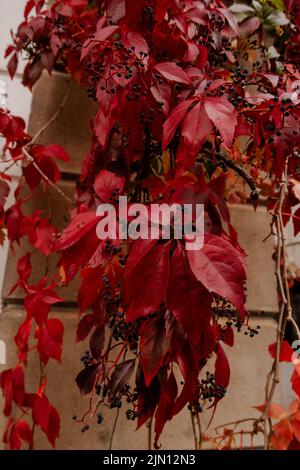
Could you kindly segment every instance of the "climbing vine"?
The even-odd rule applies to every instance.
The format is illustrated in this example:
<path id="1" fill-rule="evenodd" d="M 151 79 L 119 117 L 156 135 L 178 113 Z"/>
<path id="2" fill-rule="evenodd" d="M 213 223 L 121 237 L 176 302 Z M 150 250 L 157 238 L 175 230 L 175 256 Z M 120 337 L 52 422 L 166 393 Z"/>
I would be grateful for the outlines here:
<path id="1" fill-rule="evenodd" d="M 24 293 L 25 319 L 14 337 L 18 353 L 18 364 L 1 373 L 0 382 L 5 402 L 4 415 L 8 418 L 4 441 L 11 450 L 26 445 L 34 449 L 34 430 L 39 426 L 54 447 L 60 431 L 59 412 L 47 398 L 47 365 L 50 360 L 61 361 L 64 327 L 60 320 L 49 314 L 52 306 L 64 301 L 56 290 L 79 276 L 78 307 L 81 315 L 76 334 L 76 341 L 89 340 L 89 350 L 83 357 L 76 381 L 81 393 L 90 396 L 89 408 L 83 416 L 74 416 L 83 433 L 89 431 L 89 421 L 94 418 L 101 426 L 103 405 L 115 410 L 115 429 L 119 414 L 124 410 L 128 419 L 149 427 L 149 445 L 158 448 L 164 425 L 188 405 L 197 449 L 202 443 L 201 412 L 213 413 L 226 392 L 230 378 L 230 366 L 223 345 L 234 347 L 234 335 L 245 329 L 253 337 L 259 329 L 250 328 L 245 303 L 245 253 L 238 241 L 238 234 L 231 223 L 228 202 L 250 202 L 255 208 L 263 200 L 273 217 L 273 230 L 278 240 L 277 271 L 281 308 L 276 344 L 271 347 L 274 363 L 269 376 L 264 404 L 257 407 L 261 415 L 249 420 L 252 429 L 240 431 L 241 422 L 236 422 L 209 440 L 219 448 L 232 447 L 236 433 L 264 434 L 266 448 L 296 448 L 300 442 L 299 386 L 299 364 L 295 369 L 292 382 L 297 398 L 288 412 L 272 403 L 280 359 L 291 361 L 292 354 L 284 340 L 285 324 L 290 321 L 299 337 L 299 331 L 292 315 L 285 257 L 284 224 L 293 220 L 295 235 L 300 231 L 299 193 L 300 91 L 299 45 L 300 41 L 300 9 L 298 0 L 237 2 L 213 0 L 56 0 L 48 7 L 43 0 L 28 0 L 23 19 L 6 51 L 9 75 L 14 78 L 20 60 L 26 60 L 22 83 L 31 90 L 43 73 L 64 72 L 77 81 L 98 104 L 90 150 L 83 158 L 81 171 L 73 198 L 63 192 L 58 183 L 61 177 L 57 162 L 73 159 L 60 145 L 38 145 L 38 139 L 60 114 L 68 97 L 34 137 L 27 134 L 24 121 L 3 108 L 0 112 L 0 133 L 4 140 L 2 159 L 7 162 L 7 169 L 0 173 L 0 240 L 8 239 L 12 247 L 27 241 L 32 248 L 17 261 L 18 282 L 12 289 L 21 288 Z M 186 239 L 166 238 L 125 240 L 118 236 L 100 241 L 95 228 L 102 217 L 96 213 L 100 203 L 113 204 L 119 218 L 119 197 L 126 195 L 130 204 L 142 203 L 148 206 L 154 203 L 204 205 L 204 243 L 201 250 L 188 251 Z M 63 232 L 54 226 L 50 214 L 38 211 L 26 215 L 23 207 L 29 198 L 38 198 L 52 189 L 69 209 L 69 219 Z M 61 256 L 55 275 L 47 273 L 33 285 L 31 280 L 35 267 L 31 260 L 37 250 L 46 258 L 57 252 Z M 25 380 L 28 354 L 37 354 L 40 362 L 40 377 L 38 390 L 26 389 Z M 12 205 L 6 203 L 10 191 L 8 171 L 14 164 L 22 168 L 22 177 Z M 202 370 L 208 365 L 213 368 L 205 375 Z"/>

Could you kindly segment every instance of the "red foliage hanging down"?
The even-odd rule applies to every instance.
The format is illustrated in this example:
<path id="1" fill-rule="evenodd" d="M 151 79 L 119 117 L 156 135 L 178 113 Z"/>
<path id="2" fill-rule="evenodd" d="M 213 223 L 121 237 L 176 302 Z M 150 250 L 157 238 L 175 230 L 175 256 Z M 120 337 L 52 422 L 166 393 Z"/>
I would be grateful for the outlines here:
<path id="1" fill-rule="evenodd" d="M 226 350 L 234 344 L 234 329 L 248 328 L 252 336 L 258 332 L 245 325 L 245 253 L 239 245 L 236 231 L 231 224 L 227 202 L 250 200 L 257 204 L 258 193 L 267 198 L 270 210 L 278 204 L 279 182 L 289 156 L 289 179 L 299 180 L 298 151 L 300 140 L 299 58 L 293 52 L 299 49 L 300 8 L 297 1 L 286 1 L 279 12 L 274 1 L 256 11 L 254 7 L 215 0 L 58 0 L 47 9 L 43 0 L 28 0 L 23 20 L 6 52 L 9 74 L 14 77 L 20 57 L 26 54 L 27 62 L 23 75 L 23 84 L 31 89 L 44 71 L 59 70 L 71 74 L 99 105 L 93 124 L 93 138 L 90 151 L 84 158 L 69 222 L 61 233 L 46 213 L 39 211 L 25 215 L 23 186 L 30 190 L 32 198 L 39 197 L 42 182 L 45 192 L 62 178 L 56 161 L 72 159 L 59 145 L 37 145 L 26 132 L 24 121 L 0 110 L 0 133 L 4 140 L 5 160 L 22 163 L 23 178 L 15 194 L 15 203 L 7 208 L 6 202 L 9 192 L 9 178 L 4 170 L 0 175 L 0 201 L 1 241 L 6 233 L 12 247 L 26 238 L 33 249 L 18 261 L 19 282 L 14 287 L 23 289 L 26 317 L 15 337 L 19 364 L 1 374 L 0 383 L 5 401 L 4 415 L 9 417 L 4 439 L 10 449 L 18 449 L 24 444 L 34 447 L 34 427 L 40 427 L 53 447 L 59 435 L 60 421 L 58 412 L 47 398 L 46 365 L 52 358 L 60 362 L 64 328 L 59 320 L 49 316 L 52 306 L 65 300 L 57 294 L 57 287 L 66 285 L 78 274 L 81 280 L 78 301 L 81 317 L 76 334 L 77 342 L 89 338 L 89 353 L 82 358 L 84 367 L 75 380 L 82 394 L 90 394 L 96 410 L 100 406 L 97 422 L 102 423 L 101 406 L 119 408 L 128 401 L 127 418 L 137 421 L 138 428 L 154 417 L 156 448 L 165 424 L 188 405 L 194 415 L 208 408 L 215 408 L 229 385 L 230 371 Z M 98 240 L 95 227 L 101 218 L 95 214 L 98 203 L 113 203 L 117 212 L 119 195 L 127 195 L 130 203 L 204 204 L 205 232 L 203 249 L 188 251 L 184 240 L 158 238 L 154 240 Z M 59 270 L 51 277 L 47 274 L 35 284 L 31 285 L 31 254 L 37 250 L 47 257 L 56 252 L 60 253 Z M 38 353 L 42 372 L 38 389 L 28 391 L 24 384 L 28 353 L 34 350 Z M 292 189 L 285 203 L 285 222 L 291 217 L 292 207 L 299 201 Z M 214 366 L 207 380 L 201 377 L 202 368 Z M 235 185 L 236 175 L 246 182 Z M 300 226 L 295 216 L 295 233 Z M 88 429 L 85 416 L 80 422 Z"/>

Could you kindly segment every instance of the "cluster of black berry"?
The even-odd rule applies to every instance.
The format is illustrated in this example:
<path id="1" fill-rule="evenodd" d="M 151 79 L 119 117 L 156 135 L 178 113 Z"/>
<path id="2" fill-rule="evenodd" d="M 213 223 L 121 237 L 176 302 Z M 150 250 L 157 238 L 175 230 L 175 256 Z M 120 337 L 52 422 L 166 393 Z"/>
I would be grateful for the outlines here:
<path id="1" fill-rule="evenodd" d="M 257 325 L 256 328 L 253 328 L 248 325 L 247 324 L 247 329 L 244 333 L 245 335 L 249 335 L 251 338 L 257 335 L 258 334 L 259 334 L 260 329 L 260 325 Z"/>
<path id="2" fill-rule="evenodd" d="M 92 355 L 91 357 L 90 351 L 86 351 L 85 353 L 80 359 L 84 366 L 87 367 L 90 365 L 93 360 Z"/>
<path id="3" fill-rule="evenodd" d="M 204 401 L 208 400 L 210 402 L 215 398 L 221 399 L 225 396 L 226 392 L 226 388 L 221 385 L 217 385 L 215 382 L 215 378 L 214 374 L 207 371 L 206 374 L 206 378 L 201 380 L 199 386 L 199 395 L 200 399 Z"/>
<path id="4" fill-rule="evenodd" d="M 117 395 L 113 395 L 113 394 L 109 392 L 108 395 L 108 399 L 109 407 L 110 409 L 117 408 L 121 408 L 122 406 L 122 399 L 121 394 Z"/>
<path id="5" fill-rule="evenodd" d="M 124 310 L 119 309 L 111 313 L 109 320 L 109 326 L 112 331 L 114 339 L 117 341 L 119 340 L 126 341 L 132 345 L 137 344 L 138 340 L 138 331 L 136 323 L 127 323 L 125 320 Z"/>
<path id="6" fill-rule="evenodd" d="M 103 420 L 104 420 L 103 416 L 101 412 L 100 411 L 97 415 L 97 424 L 102 424 Z"/>
<path id="7" fill-rule="evenodd" d="M 134 410 L 129 409 L 129 410 L 126 411 L 126 416 L 128 420 L 130 420 L 134 421 L 138 416 L 138 412 Z"/>

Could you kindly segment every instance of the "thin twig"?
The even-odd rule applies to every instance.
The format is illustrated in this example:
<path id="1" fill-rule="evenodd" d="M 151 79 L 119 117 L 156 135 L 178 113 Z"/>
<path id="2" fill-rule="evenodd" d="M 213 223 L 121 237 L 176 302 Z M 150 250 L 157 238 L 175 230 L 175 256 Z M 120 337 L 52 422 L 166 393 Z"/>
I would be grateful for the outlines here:
<path id="1" fill-rule="evenodd" d="M 194 418 L 193 413 L 191 408 L 190 413 L 191 421 L 192 425 L 192 429 L 194 440 L 195 450 L 198 450 L 198 442 L 196 430 Z"/>
<path id="2" fill-rule="evenodd" d="M 218 159 L 222 160 L 226 165 L 228 167 L 232 169 L 240 176 L 244 179 L 251 190 L 251 199 L 257 199 L 259 195 L 259 190 L 258 190 L 254 181 L 252 177 L 246 172 L 244 168 L 238 165 L 232 160 L 228 159 L 223 153 L 219 153 L 218 155 Z"/>
<path id="3" fill-rule="evenodd" d="M 147 425 L 148 427 L 148 450 L 152 450 L 152 430 L 153 418 L 152 416 Z"/>

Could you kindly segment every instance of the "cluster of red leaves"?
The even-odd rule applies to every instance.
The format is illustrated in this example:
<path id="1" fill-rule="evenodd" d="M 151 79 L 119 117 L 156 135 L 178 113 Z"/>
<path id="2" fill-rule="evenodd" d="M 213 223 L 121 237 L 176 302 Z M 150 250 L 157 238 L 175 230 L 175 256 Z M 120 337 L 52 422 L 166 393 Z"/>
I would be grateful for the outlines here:
<path id="1" fill-rule="evenodd" d="M 70 282 L 79 272 L 82 282 L 77 299 L 82 316 L 77 331 L 77 341 L 89 336 L 90 354 L 84 358 L 85 367 L 76 378 L 82 392 L 113 408 L 120 406 L 124 395 L 133 406 L 130 415 L 138 418 L 138 426 L 155 417 L 155 446 L 165 424 L 188 403 L 196 414 L 205 394 L 198 376 L 210 357 L 215 359 L 214 381 L 209 397 L 214 407 L 226 391 L 231 374 L 223 345 L 233 346 L 232 322 L 219 321 L 224 305 L 240 325 L 244 317 L 244 253 L 238 243 L 225 199 L 227 165 L 250 172 L 248 180 L 255 180 L 265 195 L 270 196 L 270 209 L 278 202 L 278 183 L 289 155 L 289 176 L 297 180 L 297 157 L 295 153 L 300 140 L 299 71 L 284 42 L 278 39 L 276 45 L 284 65 L 281 73 L 276 73 L 276 61 L 266 60 L 258 64 L 248 63 L 240 51 L 245 49 L 245 31 L 232 10 L 220 1 L 168 0 L 58 0 L 47 10 L 42 0 L 28 0 L 25 17 L 5 55 L 10 56 L 8 70 L 13 78 L 20 54 L 27 53 L 28 61 L 23 78 L 24 85 L 31 88 L 43 71 L 62 70 L 72 74 L 99 104 L 99 110 L 94 120 L 92 147 L 85 159 L 76 194 L 76 207 L 65 230 L 58 234 L 52 224 L 37 211 L 26 217 L 22 212 L 23 201 L 18 188 L 15 204 L 5 211 L 4 204 L 9 189 L 3 179 L 1 219 L 13 244 L 26 236 L 32 246 L 46 256 L 55 251 L 62 253 L 59 265 L 62 279 L 43 277 L 36 286 L 29 283 L 31 272 L 30 253 L 18 261 L 19 285 L 25 292 L 24 305 L 28 316 L 15 337 L 20 361 L 19 367 L 1 374 L 1 384 L 6 400 L 6 415 L 10 415 L 12 402 L 22 411 L 20 419 L 9 422 L 5 439 L 13 449 L 19 447 L 22 440 L 32 444 L 32 434 L 23 419 L 30 409 L 35 424 L 40 426 L 53 444 L 58 434 L 59 424 L 57 413 L 44 394 L 44 374 L 40 389 L 34 395 L 25 393 L 22 380 L 22 364 L 26 365 L 29 339 L 34 323 L 37 350 L 43 367 L 52 358 L 60 361 L 63 327 L 59 321 L 48 317 L 52 305 L 62 300 L 54 290 L 59 282 Z M 132 204 L 138 201 L 153 202 L 203 204 L 205 211 L 205 233 L 203 249 L 188 252 L 185 240 L 138 240 L 134 243 L 115 238 L 105 241 L 99 240 L 95 229 L 101 217 L 95 216 L 98 203 L 106 202 L 117 204 L 120 194 L 128 195 Z M 54 159 L 69 159 L 64 150 L 55 145 L 45 146 L 30 144 L 30 137 L 25 134 L 23 122 L 1 111 L 0 131 L 6 140 L 5 150 L 15 162 L 21 160 L 26 184 L 35 195 L 43 174 L 55 184 L 61 176 Z M 296 18 L 293 28 L 289 23 L 284 34 L 297 43 L 297 3 L 286 1 L 286 12 L 290 19 Z M 261 34 L 263 25 L 255 20 L 246 35 Z M 109 357 L 114 340 L 117 352 L 112 365 Z M 26 160 L 25 146 L 33 159 Z M 174 373 L 178 365 L 180 380 Z M 133 380 L 137 390 L 129 389 Z"/>
<path id="2" fill-rule="evenodd" d="M 9 417 L 4 437 L 4 441 L 10 449 L 19 449 L 24 441 L 29 447 L 33 447 L 33 434 L 28 419 L 30 415 L 35 426 L 40 426 L 53 446 L 59 434 L 60 424 L 59 414 L 49 401 L 45 393 L 46 383 L 46 376 L 42 373 L 40 385 L 37 391 L 25 390 L 24 369 L 27 365 L 27 360 L 31 332 L 34 333 L 35 344 L 30 347 L 31 351 L 37 351 L 42 367 L 47 364 L 50 358 L 61 360 L 63 332 L 63 325 L 58 319 L 48 318 L 51 306 L 63 300 L 55 293 L 55 288 L 58 284 L 55 279 L 48 280 L 46 276 L 38 281 L 37 285 L 30 284 L 29 280 L 32 274 L 31 253 L 27 254 L 18 260 L 17 268 L 19 280 L 12 288 L 11 293 L 18 287 L 24 291 L 24 303 L 26 314 L 26 318 L 19 328 L 14 339 L 17 347 L 19 363 L 15 367 L 2 373 L 0 377 L 0 385 L 4 398 L 4 416 L 11 416 L 13 406 L 19 410 L 19 418 Z M 39 145 L 29 145 L 30 137 L 24 132 L 25 124 L 22 119 L 13 116 L 0 109 L 0 133 L 4 140 L 5 163 L 9 169 L 13 164 L 23 163 L 23 173 L 29 188 L 33 191 L 41 180 L 41 176 L 31 163 L 27 163 L 24 148 L 27 145 L 39 166 L 47 177 L 54 182 L 60 178 L 60 173 L 55 163 L 56 158 L 68 160 L 68 156 L 64 149 L 56 145 L 43 146 Z M 48 256 L 56 239 L 56 228 L 46 219 L 41 211 L 36 211 L 32 214 L 26 215 L 22 212 L 22 207 L 26 200 L 21 198 L 22 183 L 15 192 L 15 203 L 7 208 L 6 204 L 9 193 L 9 177 L 4 171 L 0 174 L 1 196 L 0 212 L 1 224 L 1 240 L 7 235 L 11 244 L 19 244 L 23 238 L 27 238 L 33 249 L 39 250 L 43 255 Z"/>
<path id="3" fill-rule="evenodd" d="M 294 371 L 291 378 L 291 383 L 292 389 L 295 394 L 295 399 L 289 406 L 288 410 L 278 404 L 273 403 L 269 406 L 267 416 L 276 423 L 272 425 L 271 443 L 272 449 L 283 450 L 300 450 L 300 374 L 299 359 L 297 357 Z M 292 363 L 294 355 L 297 355 L 294 349 L 290 346 L 288 342 L 283 341 L 280 351 L 279 361 L 282 362 Z M 276 354 L 276 346 L 275 343 L 269 346 L 269 350 L 272 357 L 275 358 Z M 265 404 L 260 406 L 256 407 L 259 411 L 264 412 L 265 408 Z"/>

